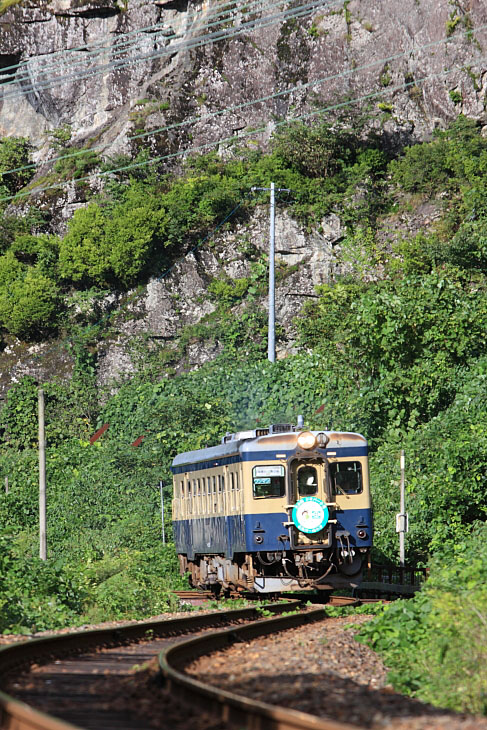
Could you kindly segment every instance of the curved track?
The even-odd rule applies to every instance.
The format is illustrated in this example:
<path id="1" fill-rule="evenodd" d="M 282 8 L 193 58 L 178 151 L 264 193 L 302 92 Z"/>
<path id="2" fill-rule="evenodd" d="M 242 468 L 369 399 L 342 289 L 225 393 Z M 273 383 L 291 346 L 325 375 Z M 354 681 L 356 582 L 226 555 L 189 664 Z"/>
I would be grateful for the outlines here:
<path id="1" fill-rule="evenodd" d="M 251 730 L 358 730 L 357 726 L 318 718 L 312 715 L 287 708 L 281 708 L 204 684 L 184 674 L 182 667 L 200 655 L 223 650 L 236 641 L 246 641 L 275 632 L 303 625 L 326 617 L 325 609 L 321 607 L 310 610 L 306 613 L 288 615 L 252 623 L 237 628 L 220 631 L 208 635 L 187 640 L 162 651 L 159 660 L 161 670 L 174 695 L 186 702 L 197 703 L 200 708 L 211 712 L 220 717 L 225 726 Z M 348 603 L 343 605 L 350 605 L 355 602 L 351 599 Z"/>
<path id="2" fill-rule="evenodd" d="M 251 638 L 323 618 L 325 614 L 322 607 L 278 618 L 254 620 L 261 614 L 258 608 L 253 607 L 202 615 L 140 623 L 44 638 L 7 646 L 0 651 L 0 673 L 3 689 L 10 676 L 9 687 L 15 698 L 0 691 L 0 727 L 10 730 L 71 730 L 75 728 L 133 730 L 149 727 L 140 712 L 128 713 L 126 709 L 114 710 L 104 695 L 111 681 L 127 677 L 134 669 L 161 652 L 161 671 L 170 687 L 172 696 L 182 697 L 192 708 L 199 704 L 207 713 L 210 709 L 220 717 L 224 725 L 233 726 L 237 721 L 240 728 L 288 730 L 343 730 L 348 726 L 323 721 L 303 713 L 275 708 L 208 687 L 186 677 L 178 669 L 181 663 L 202 653 L 218 650 L 232 641 Z M 295 610 L 299 604 L 298 600 L 270 604 L 266 609 L 274 614 Z M 21 682 L 16 683 L 15 678 L 31 664 L 41 665 Z M 185 640 L 173 638 L 179 634 L 205 631 L 205 635 Z M 212 629 L 229 623 L 232 627 L 220 632 Z"/>

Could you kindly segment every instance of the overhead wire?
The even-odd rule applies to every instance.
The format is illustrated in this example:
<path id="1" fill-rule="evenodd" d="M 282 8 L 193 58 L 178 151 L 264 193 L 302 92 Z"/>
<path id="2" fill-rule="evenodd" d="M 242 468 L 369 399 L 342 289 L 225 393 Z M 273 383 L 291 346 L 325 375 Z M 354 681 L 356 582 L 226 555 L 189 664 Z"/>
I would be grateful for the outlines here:
<path id="1" fill-rule="evenodd" d="M 166 26 L 166 22 L 159 22 L 154 24 L 130 31 L 118 34 L 113 44 L 107 46 L 105 39 L 75 47 L 53 52 L 48 55 L 50 61 L 57 58 L 79 52 L 87 53 L 91 53 L 90 48 L 96 49 L 101 47 L 101 51 L 93 51 L 94 54 L 102 53 L 106 50 L 111 50 L 115 48 L 119 45 L 124 45 L 124 39 L 144 33 L 156 32 L 160 28 L 161 34 Z M 8 66 L 2 67 L 2 73 L 11 72 L 22 68 L 30 63 L 30 59 L 23 59 L 17 63 Z M 235 0 L 229 0 L 229 2 L 221 4 L 221 9 L 230 6 L 235 8 Z M 201 10 L 187 15 L 186 20 L 190 20 L 201 14 Z M 249 5 L 262 3 L 262 0 L 257 0 Z M 4 82 L 4 85 L 8 85 L 16 81 Z M 52 65 L 44 68 L 56 68 Z M 205 16 L 209 18 L 215 16 Z"/>
<path id="2" fill-rule="evenodd" d="M 362 71 L 387 64 L 410 55 L 411 51 L 407 51 L 383 57 L 367 63 L 344 71 L 290 87 L 265 96 L 201 115 L 190 117 L 180 122 L 175 122 L 137 134 L 127 136 L 127 141 L 151 137 L 157 134 L 211 119 L 226 114 L 234 113 L 254 105 L 267 102 L 297 92 L 301 92 L 320 85 L 324 83 L 356 74 Z M 42 164 L 51 164 L 59 161 L 76 157 L 84 154 L 88 151 L 92 153 L 107 147 L 103 144 L 92 147 L 79 149 L 47 160 Z M 416 48 L 414 52 L 423 51 L 452 41 L 450 36 L 437 41 L 433 41 Z M 3 175 L 12 174 L 37 167 L 36 162 L 1 172 Z M 487 24 L 476 27 L 476 33 L 487 29 Z M 471 34 L 471 30 L 466 30 L 463 35 Z"/>
<path id="3" fill-rule="evenodd" d="M 166 47 L 157 52 L 137 55 L 126 59 L 107 63 L 81 73 L 62 75 L 48 81 L 38 83 L 30 82 L 30 86 L 3 94 L 2 98 L 3 102 L 27 96 L 31 93 L 35 95 L 42 91 L 69 81 L 80 81 L 90 77 L 118 70 L 142 61 L 147 61 L 160 58 L 169 55 L 173 55 L 178 52 L 191 50 L 242 35 L 242 34 L 292 19 L 303 17 L 310 14 L 316 9 L 328 4 L 325 0 L 312 0 L 306 4 L 283 11 L 259 20 L 252 20 L 243 24 L 236 29 L 228 29 L 220 30 Z M 282 4 L 283 0 L 278 0 L 277 5 Z"/>
<path id="4" fill-rule="evenodd" d="M 138 46 L 138 41 L 124 42 L 123 38 L 134 35 L 142 36 L 151 32 L 152 40 L 159 34 L 166 40 L 184 37 L 179 33 L 166 34 L 169 29 L 164 21 L 153 25 L 125 33 L 119 34 L 113 44 L 107 46 L 103 40 L 91 46 L 99 50 L 87 51 L 90 46 L 86 45 L 49 54 L 49 63 L 40 70 L 38 77 L 45 76 L 50 70 L 58 70 L 59 63 L 51 63 L 52 59 L 63 55 L 83 51 L 82 64 L 78 56 L 70 65 L 83 67 L 84 62 L 109 51 L 118 53 L 130 51 Z M 234 16 L 240 13 L 247 12 L 259 6 L 264 10 L 281 5 L 289 4 L 289 0 L 277 0 L 277 2 L 266 4 L 264 0 L 254 0 L 236 7 L 235 2 L 226 3 L 216 12 L 205 15 L 205 22 L 195 26 L 195 30 L 200 31 L 213 26 L 228 22 L 228 17 Z M 32 61 L 28 59 L 6 67 L 2 67 L 2 75 L 7 71 L 11 73 L 16 69 L 28 68 Z M 29 72 L 26 76 L 16 76 L 9 81 L 4 81 L 2 85 L 4 88 L 32 78 Z M 186 23 L 201 14 L 201 11 L 186 15 Z M 333 0 L 330 5 L 343 4 L 343 0 Z M 213 23 L 207 22 L 213 18 L 219 18 Z M 222 12 L 222 8 L 230 7 L 228 11 Z"/>
<path id="5" fill-rule="evenodd" d="M 132 170 L 171 159 L 205 151 L 217 146 L 257 135 L 267 130 L 267 124 L 249 131 L 241 133 L 237 136 L 233 135 L 194 147 L 189 150 L 185 149 L 151 158 L 147 160 L 132 163 L 101 172 L 95 172 L 90 175 L 72 180 L 60 182 L 26 191 L 22 190 L 13 195 L 1 197 L 0 202 L 4 202 L 33 194 L 38 194 L 47 190 L 63 188 L 74 183 L 88 182 L 95 177 L 104 177 Z M 416 85 L 421 84 L 430 79 L 444 77 L 456 71 L 457 66 L 443 71 L 427 75 L 422 78 L 404 82 L 395 86 L 388 86 L 376 91 L 361 96 L 331 105 L 324 106 L 308 113 L 274 123 L 274 127 L 279 127 L 293 121 L 301 121 L 324 113 L 341 109 L 361 101 L 365 101 Z M 357 71 L 357 69 L 350 69 L 333 76 L 335 78 L 347 76 Z M 407 55 L 408 51 L 395 57 Z M 286 92 L 277 92 L 276 96 L 281 95 Z M 478 59 L 480 62 L 487 59 L 485 57 Z M 244 102 L 245 106 L 252 102 Z M 307 85 L 313 85 L 312 81 Z M 274 94 L 268 97 L 273 98 Z"/>

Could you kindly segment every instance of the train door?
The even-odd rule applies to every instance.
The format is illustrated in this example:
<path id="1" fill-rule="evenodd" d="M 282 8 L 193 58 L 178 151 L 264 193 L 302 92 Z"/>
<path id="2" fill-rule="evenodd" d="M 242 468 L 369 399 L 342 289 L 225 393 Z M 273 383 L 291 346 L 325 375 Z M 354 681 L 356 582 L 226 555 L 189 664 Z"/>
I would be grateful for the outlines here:
<path id="1" fill-rule="evenodd" d="M 330 502 L 330 495 L 327 468 L 325 462 L 319 459 L 295 459 L 290 466 L 289 501 L 288 505 L 291 512 L 291 547 L 302 547 L 320 544 L 325 545 L 331 544 L 330 535 L 329 515 L 327 506 Z"/>

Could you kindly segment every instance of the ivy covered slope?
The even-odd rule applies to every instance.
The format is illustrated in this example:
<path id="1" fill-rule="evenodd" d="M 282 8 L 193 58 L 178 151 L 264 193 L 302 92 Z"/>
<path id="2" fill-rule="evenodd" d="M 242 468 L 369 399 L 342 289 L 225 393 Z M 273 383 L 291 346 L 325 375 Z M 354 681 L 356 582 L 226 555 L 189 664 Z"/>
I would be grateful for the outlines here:
<path id="1" fill-rule="evenodd" d="M 474 526 L 486 519 L 487 271 L 486 142 L 475 123 L 460 117 L 448 130 L 437 133 L 431 141 L 386 154 L 382 140 L 350 125 L 293 126 L 276 136 L 269 154 L 236 149 L 227 163 L 211 156 L 189 160 L 180 176 L 157 177 L 150 167 L 140 167 L 136 177 L 115 176 L 85 208 L 76 212 L 63 238 L 51 234 L 49 219 L 25 208 L 18 217 L 12 204 L 1 213 L 0 318 L 4 339 L 54 337 L 65 343 L 75 363 L 73 378 L 44 384 L 47 396 L 48 562 L 37 565 L 37 383 L 26 377 L 11 389 L 2 410 L 1 476 L 8 477 L 9 491 L 0 495 L 2 583 L 0 590 L 0 629 L 28 631 L 98 618 L 141 616 L 171 605 L 170 588 L 178 584 L 173 547 L 161 547 L 158 481 L 170 482 L 169 465 L 175 453 L 217 442 L 226 430 L 305 415 L 307 426 L 361 431 L 372 443 L 371 474 L 375 500 L 376 558 L 397 559 L 394 515 L 398 510 L 399 450 L 406 449 L 408 500 L 411 530 L 407 538 L 408 561 L 425 563 L 436 553 L 436 565 L 447 567 L 453 544 L 468 552 Z M 343 273 L 321 288 L 295 320 L 296 354 L 271 365 L 266 360 L 265 263 L 250 246 L 251 275 L 237 280 L 215 278 L 208 290 L 216 309 L 197 325 L 184 329 L 173 348 L 146 347 L 139 352 L 139 370 L 104 393 L 97 386 L 97 353 L 117 325 L 93 307 L 109 293 L 141 285 L 189 249 L 236 206 L 251 186 L 270 182 L 293 190 L 292 214 L 312 229 L 331 211 L 346 224 L 346 235 L 340 243 Z M 181 372 L 180 364 L 188 345 L 211 340 L 220 343 L 221 355 L 193 372 Z M 25 141 L 4 140 L 0 145 L 0 169 L 10 170 L 30 155 Z M 29 181 L 10 174 L 2 178 L 9 195 L 21 190 Z M 467 583 L 481 593 L 482 571 L 471 564 Z M 105 422 L 111 427 L 91 446 L 89 438 Z M 236 213 L 243 219 L 253 214 L 249 200 Z M 469 613 L 473 636 L 482 620 Z M 170 494 L 167 488 L 167 531 L 170 536 Z M 130 445 L 144 435 L 139 447 Z"/>

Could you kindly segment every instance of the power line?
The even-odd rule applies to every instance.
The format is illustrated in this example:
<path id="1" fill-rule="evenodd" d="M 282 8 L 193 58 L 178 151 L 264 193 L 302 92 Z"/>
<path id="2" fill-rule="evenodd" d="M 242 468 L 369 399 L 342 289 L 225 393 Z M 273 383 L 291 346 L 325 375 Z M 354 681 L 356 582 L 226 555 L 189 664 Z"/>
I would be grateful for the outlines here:
<path id="1" fill-rule="evenodd" d="M 138 40 L 132 43 L 123 41 L 126 37 L 150 32 L 155 37 L 160 35 L 167 41 L 184 36 L 178 33 L 167 34 L 169 30 L 164 22 L 118 35 L 114 43 L 110 46 L 102 45 L 103 41 L 97 43 L 64 50 L 49 55 L 49 60 L 65 54 L 69 54 L 79 51 L 83 51 L 83 62 L 91 59 L 108 51 L 117 53 L 127 52 L 138 46 Z M 227 3 L 221 8 L 230 7 L 225 13 L 220 9 L 215 13 L 207 15 L 204 23 L 195 26 L 197 31 L 227 22 L 227 17 L 238 13 L 249 12 L 252 8 L 263 5 L 262 0 L 255 0 L 251 3 L 246 3 L 236 8 L 234 3 Z M 21 68 L 28 68 L 32 60 L 27 60 L 2 68 L 2 74 Z M 6 81 L 2 84 L 4 88 L 26 80 L 31 80 L 31 75 L 29 71 L 25 76 L 16 76 L 11 81 Z M 45 76 L 50 69 L 57 70 L 59 63 L 50 63 L 43 67 L 38 76 Z M 279 0 L 278 2 L 272 3 L 266 7 L 269 8 L 288 3 L 289 0 Z M 77 58 L 71 64 L 68 60 L 68 66 L 83 67 Z M 195 12 L 187 16 L 186 20 L 194 18 L 202 14 Z M 342 3 L 344 0 L 336 0 L 330 4 Z M 219 18 L 215 23 L 208 23 L 213 18 Z M 87 51 L 91 47 L 99 50 Z"/>
<path id="2" fill-rule="evenodd" d="M 195 116 L 179 122 L 169 124 L 149 131 L 128 136 L 127 141 L 143 138 L 217 117 L 229 113 L 233 113 L 257 104 L 267 102 L 279 97 L 286 96 L 296 91 L 300 92 L 327 82 L 355 74 L 368 69 L 398 60 L 410 54 L 409 50 L 394 55 L 383 57 L 374 61 L 346 70 L 342 72 L 311 81 L 305 84 L 301 84 L 252 100 L 206 114 Z M 53 163 L 61 160 L 73 158 L 84 154 L 88 151 L 93 152 L 104 149 L 107 145 L 99 145 L 89 148 L 85 148 L 52 158 L 43 164 Z M 416 48 L 415 52 L 426 50 L 451 41 L 451 36 L 443 39 L 425 44 Z M 3 175 L 11 174 L 37 167 L 35 163 L 4 171 Z M 487 24 L 476 28 L 476 33 L 487 29 Z M 464 35 L 472 32 L 467 30 Z"/>
<path id="3" fill-rule="evenodd" d="M 265 125 L 238 136 L 232 135 L 214 142 L 210 142 L 194 147 L 190 150 L 182 150 L 148 159 L 140 162 L 136 162 L 102 172 L 96 172 L 91 175 L 26 191 L 21 191 L 13 195 L 0 198 L 0 202 L 6 201 L 28 196 L 33 193 L 38 194 L 47 190 L 63 188 L 73 183 L 89 182 L 93 177 L 106 177 L 110 175 L 128 171 L 171 159 L 205 151 L 219 145 L 254 136 L 266 131 L 267 126 Z M 422 78 L 409 81 L 393 86 L 389 86 L 378 91 L 369 93 L 353 99 L 320 108 L 314 111 L 295 117 L 291 120 L 284 120 L 280 122 L 275 122 L 276 127 L 287 124 L 291 121 L 301 121 L 324 113 L 341 109 L 359 102 L 368 100 L 423 83 L 429 79 L 445 77 L 457 70 L 457 66 L 444 71 L 426 75 Z M 356 69 L 342 73 L 337 76 L 348 75 Z M 487 60 L 483 56 L 479 61 Z"/>
<path id="4" fill-rule="evenodd" d="M 67 81 L 80 81 L 90 77 L 121 69 L 139 62 L 151 60 L 174 54 L 178 52 L 190 50 L 239 36 L 244 33 L 273 25 L 281 21 L 303 17 L 312 13 L 316 8 L 328 5 L 324 0 L 313 0 L 307 4 L 258 20 L 253 20 L 241 25 L 238 29 L 233 29 L 231 33 L 227 29 L 217 31 L 176 44 L 170 46 L 153 53 L 143 54 L 127 59 L 108 63 L 82 73 L 71 74 L 60 76 L 55 79 L 37 84 L 30 82 L 30 88 L 8 92 L 3 95 L 3 102 L 26 96 L 31 93 L 36 94 L 40 91 L 48 89 Z M 282 4 L 285 0 L 279 0 L 276 5 Z"/>
<path id="5" fill-rule="evenodd" d="M 124 45 L 123 39 L 140 34 L 152 32 L 156 33 L 159 28 L 162 34 L 166 24 L 162 22 L 157 23 L 134 30 L 119 34 L 112 45 L 106 46 L 104 39 L 96 42 L 54 52 L 48 55 L 50 60 L 66 55 L 73 54 L 80 51 L 96 54 L 103 52 L 105 50 L 111 50 L 119 45 Z M 28 66 L 30 59 L 18 61 L 18 63 L 8 66 L 2 67 L 2 73 L 9 72 Z M 196 18 L 201 12 L 188 13 L 186 20 Z M 230 2 L 223 4 L 222 8 L 229 7 L 234 7 L 235 3 L 230 0 Z M 17 79 L 13 81 L 3 83 L 6 86 L 16 83 Z M 96 49 L 101 47 L 100 51 L 89 51 L 90 48 Z M 218 14 L 214 14 L 215 15 L 206 17 L 214 17 Z M 249 3 L 252 5 L 257 3 Z M 56 66 L 48 66 L 51 68 Z M 256 1 L 261 3 L 261 0 Z"/>

